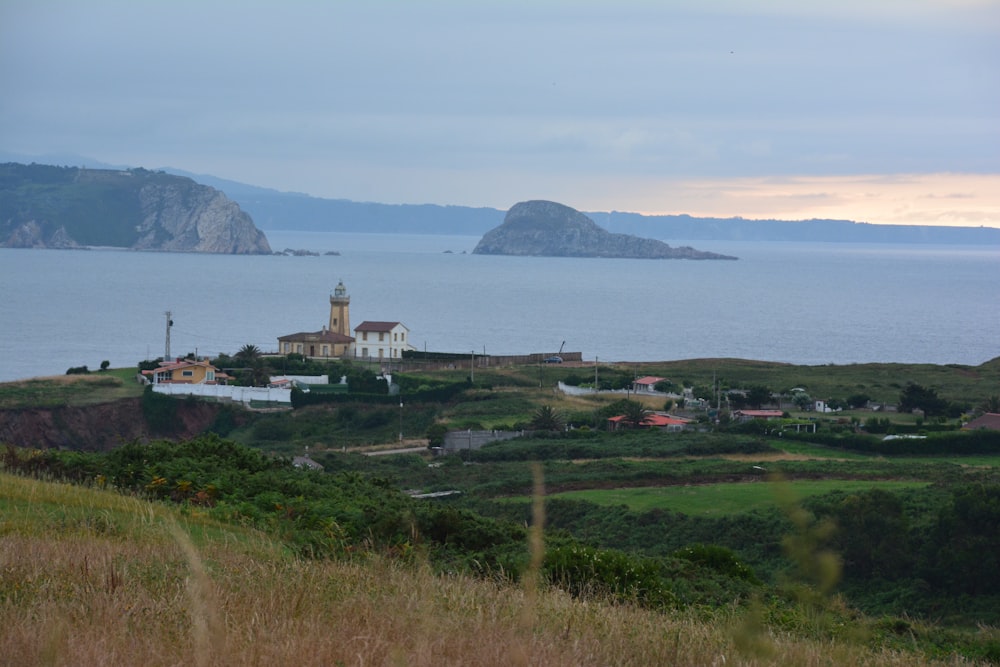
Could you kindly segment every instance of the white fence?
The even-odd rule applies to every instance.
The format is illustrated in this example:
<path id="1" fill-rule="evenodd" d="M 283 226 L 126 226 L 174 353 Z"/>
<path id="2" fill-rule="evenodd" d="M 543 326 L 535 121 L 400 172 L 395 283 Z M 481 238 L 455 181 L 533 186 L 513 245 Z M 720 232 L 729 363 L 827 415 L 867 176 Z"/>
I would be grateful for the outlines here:
<path id="1" fill-rule="evenodd" d="M 292 382 L 305 385 L 316 384 L 324 385 L 329 384 L 329 376 L 324 374 L 324 375 L 313 376 L 299 375 L 284 375 L 272 376 L 269 378 L 271 383 L 272 383 L 282 380 L 288 380 Z"/>
<path id="2" fill-rule="evenodd" d="M 291 388 L 276 388 L 246 387 L 226 385 L 194 384 L 176 384 L 164 383 L 153 385 L 153 391 L 157 393 L 174 396 L 190 395 L 209 398 L 225 399 L 249 405 L 251 401 L 261 401 L 291 404 Z"/>

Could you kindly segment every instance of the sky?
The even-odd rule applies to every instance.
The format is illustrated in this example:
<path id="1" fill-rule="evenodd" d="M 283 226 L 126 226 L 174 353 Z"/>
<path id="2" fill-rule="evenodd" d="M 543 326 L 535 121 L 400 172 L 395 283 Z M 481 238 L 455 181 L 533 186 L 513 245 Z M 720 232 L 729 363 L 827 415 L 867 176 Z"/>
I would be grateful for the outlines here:
<path id="1" fill-rule="evenodd" d="M 884 224 L 925 224 L 1000 227 L 1000 0 L 660 0 L 288 1 L 230 0 L 0 0 L 0 154 L 20 157 L 79 156 L 115 165 L 176 169 L 320 197 L 391 203 L 429 203 L 506 208 L 527 199 L 551 199 L 581 210 L 791 219 L 838 218 Z"/>

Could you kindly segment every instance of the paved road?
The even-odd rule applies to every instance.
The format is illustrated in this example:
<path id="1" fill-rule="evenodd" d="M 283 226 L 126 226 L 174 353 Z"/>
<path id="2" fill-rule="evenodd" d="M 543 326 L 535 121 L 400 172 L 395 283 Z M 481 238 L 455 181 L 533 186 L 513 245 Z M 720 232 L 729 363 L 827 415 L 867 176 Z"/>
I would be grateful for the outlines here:
<path id="1" fill-rule="evenodd" d="M 364 455 L 371 456 L 416 453 L 427 453 L 427 446 L 414 446 L 401 448 L 381 450 L 363 452 Z"/>

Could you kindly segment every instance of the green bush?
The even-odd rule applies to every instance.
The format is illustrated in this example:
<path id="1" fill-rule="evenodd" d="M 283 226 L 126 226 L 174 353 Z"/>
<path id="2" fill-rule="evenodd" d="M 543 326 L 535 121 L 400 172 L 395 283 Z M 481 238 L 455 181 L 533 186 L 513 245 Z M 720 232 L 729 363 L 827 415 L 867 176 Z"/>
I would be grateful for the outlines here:
<path id="1" fill-rule="evenodd" d="M 675 598 L 665 585 L 660 575 L 660 564 L 654 559 L 635 556 L 618 551 L 597 549 L 576 544 L 550 548 L 545 554 L 543 569 L 549 582 L 577 596 L 610 596 L 618 600 L 658 607 L 675 603 Z"/>

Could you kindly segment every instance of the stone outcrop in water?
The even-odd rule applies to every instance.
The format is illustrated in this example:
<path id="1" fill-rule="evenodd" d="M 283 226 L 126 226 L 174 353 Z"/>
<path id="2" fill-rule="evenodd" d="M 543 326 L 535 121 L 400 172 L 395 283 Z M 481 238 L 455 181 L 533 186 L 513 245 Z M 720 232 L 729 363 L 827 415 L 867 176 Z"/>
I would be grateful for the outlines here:
<path id="1" fill-rule="evenodd" d="M 238 254 L 265 254 L 271 252 L 267 239 L 243 210 L 221 192 L 187 178 L 142 169 L 102 170 L 9 163 L 0 165 L 0 246 L 35 248 L 73 248 L 91 246 L 117 247 L 144 250 Z"/>
<path id="2" fill-rule="evenodd" d="M 502 224 L 485 234 L 474 250 L 475 254 L 563 257 L 586 257 L 660 259 L 737 259 L 730 256 L 696 250 L 690 247 L 673 247 L 659 240 L 642 238 L 626 234 L 611 233 L 599 226 L 587 216 L 567 206 L 551 201 L 535 200 L 515 204 L 508 212 Z"/>

